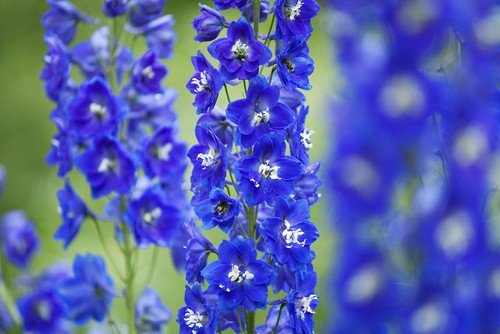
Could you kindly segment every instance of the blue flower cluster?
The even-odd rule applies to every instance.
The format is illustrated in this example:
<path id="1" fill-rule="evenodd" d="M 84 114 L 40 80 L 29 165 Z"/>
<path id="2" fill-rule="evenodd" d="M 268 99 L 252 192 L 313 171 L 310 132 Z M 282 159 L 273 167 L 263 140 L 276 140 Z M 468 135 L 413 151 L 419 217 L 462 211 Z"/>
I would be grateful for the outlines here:
<path id="1" fill-rule="evenodd" d="M 189 149 L 188 155 L 193 165 L 191 179 L 192 205 L 205 230 L 218 227 L 228 237 L 216 248 L 201 232 L 194 222 L 187 226 L 187 249 L 185 306 L 179 310 L 177 320 L 180 325 L 180 333 L 213 333 L 228 329 L 241 333 L 313 333 L 313 317 L 318 300 L 315 290 L 317 279 L 312 263 L 315 256 L 311 246 L 319 236 L 317 228 L 310 220 L 310 207 L 320 198 L 317 189 L 322 184 L 317 175 L 319 163 L 310 163 L 308 151 L 312 146 L 311 135 L 315 132 L 305 128 L 308 111 L 302 91 L 312 89 L 308 78 L 315 68 L 306 43 L 313 30 L 310 20 L 318 13 L 319 5 L 313 0 L 277 0 L 273 5 L 268 1 L 215 0 L 214 8 L 200 4 L 200 15 L 193 20 L 192 25 L 196 32 L 195 41 L 211 43 L 206 47 L 211 60 L 201 51 L 191 58 L 195 72 L 185 87 L 196 97 L 193 104 L 199 116 L 195 132 L 198 143 Z M 271 305 L 266 324 L 255 326 L 256 309 L 265 309 Z M 239 10 L 241 17 L 231 22 L 222 14 L 222 10 Z M 272 15 L 268 33 L 260 35 L 258 27 Z M 270 286 L 275 294 L 284 293 L 286 297 L 273 300 L 267 295 Z M 229 85 L 234 90 L 243 98 L 231 100 Z M 214 254 L 218 258 L 209 263 L 209 254 Z M 224 88 L 226 101 L 219 96 Z M 274 53 L 269 47 L 274 43 Z"/>
<path id="2" fill-rule="evenodd" d="M 498 318 L 499 288 L 498 240 L 494 237 L 492 198 L 497 176 L 493 168 L 498 146 L 499 115 L 498 84 L 500 69 L 498 61 L 500 8 L 497 2 L 488 0 L 458 2 L 446 0 L 426 1 L 357 1 L 331 0 L 331 29 L 339 62 L 346 80 L 344 98 L 333 104 L 336 145 L 329 173 L 335 201 L 336 226 L 342 238 L 331 291 L 337 305 L 330 333 L 410 333 L 414 334 L 463 333 L 494 333 L 500 330 Z"/>
<path id="3" fill-rule="evenodd" d="M 129 334 L 139 332 L 158 333 L 171 316 L 153 289 L 137 285 L 136 261 L 141 248 L 168 247 L 173 249 L 174 262 L 180 267 L 184 267 L 185 255 L 178 240 L 185 240 L 188 236 L 184 226 L 191 214 L 183 175 L 187 166 L 187 145 L 179 139 L 175 113 L 172 108 L 177 93 L 162 84 L 169 72 L 161 60 L 171 58 L 175 35 L 172 29 L 174 23 L 173 16 L 164 14 L 165 0 L 102 0 L 101 17 L 91 17 L 83 13 L 69 0 L 47 0 L 50 8 L 42 18 L 48 50 L 44 58 L 45 66 L 41 74 L 47 96 L 56 104 L 50 117 L 59 132 L 52 138 L 52 148 L 47 158 L 47 163 L 58 167 L 58 177 L 65 179 L 65 187 L 58 192 L 62 224 L 53 236 L 67 248 L 74 242 L 83 224 L 88 221 L 94 224 L 109 261 L 124 287 L 121 294 L 106 271 L 104 259 L 94 255 L 77 256 L 69 279 L 55 285 L 63 306 L 56 309 L 66 320 L 82 326 L 91 318 L 99 322 L 110 317 L 111 300 L 115 297 L 123 297 L 128 317 L 115 322 L 126 321 Z M 72 187 L 70 179 L 73 167 L 85 177 L 96 207 L 104 206 L 104 213 L 99 213 L 83 200 Z M 41 317 L 53 313 L 29 299 L 22 302 L 21 315 L 26 316 L 29 309 L 35 309 Z M 148 49 L 141 55 L 136 57 L 125 41 L 143 39 Z M 82 23 L 94 29 L 92 35 L 77 43 L 73 42 Z M 39 333 L 48 333 L 46 325 L 33 321 L 29 328 L 25 319 L 25 329 Z M 110 238 L 104 234 L 105 225 L 113 226 L 115 243 L 108 244 Z M 26 255 L 35 244 L 23 247 L 20 262 Z M 116 252 L 122 254 L 123 266 L 115 264 Z M 12 229 L 11 233 L 22 233 Z"/>

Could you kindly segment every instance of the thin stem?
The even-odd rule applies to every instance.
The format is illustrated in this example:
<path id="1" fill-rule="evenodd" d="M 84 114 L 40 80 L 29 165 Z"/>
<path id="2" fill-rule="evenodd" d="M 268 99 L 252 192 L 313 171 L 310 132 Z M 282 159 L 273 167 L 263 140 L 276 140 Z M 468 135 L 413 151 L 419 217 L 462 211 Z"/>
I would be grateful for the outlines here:
<path id="1" fill-rule="evenodd" d="M 258 40 L 259 27 L 260 15 L 260 0 L 253 0 L 253 15 L 254 35 L 254 39 L 257 40 Z"/>
<path id="2" fill-rule="evenodd" d="M 149 285 L 152 279 L 156 266 L 158 255 L 158 247 L 155 246 L 153 249 L 153 253 L 152 258 L 146 278 L 145 282 L 145 286 Z"/>
<path id="3" fill-rule="evenodd" d="M 245 311 L 246 318 L 247 332 L 249 334 L 255 334 L 255 312 L 247 312 Z"/>
<path id="4" fill-rule="evenodd" d="M 264 43 L 267 47 L 268 42 L 269 44 L 271 32 L 275 21 L 275 14 L 273 13 L 270 26 Z"/>
<path id="5" fill-rule="evenodd" d="M 273 66 L 271 70 L 270 76 L 269 79 L 269 84 L 271 84 L 273 76 L 277 68 L 277 66 Z"/>
<path id="6" fill-rule="evenodd" d="M 281 317 L 282 311 L 286 304 L 286 302 L 284 303 L 282 303 L 279 309 L 279 310 L 276 323 L 273 331 L 272 334 L 277 334 L 278 326 L 279 326 L 279 322 Z"/>
<path id="7" fill-rule="evenodd" d="M 111 252 L 106 242 L 105 243 L 104 235 L 100 227 L 99 223 L 94 216 L 90 216 L 92 221 L 94 222 L 94 226 L 96 227 L 97 233 L 100 240 L 102 246 L 106 254 L 106 256 L 109 261 L 116 272 L 120 279 L 124 284 L 125 280 L 117 264 L 114 260 L 114 257 Z"/>
<path id="8" fill-rule="evenodd" d="M 244 89 L 245 91 L 245 95 L 247 92 L 247 87 L 246 80 L 243 80 Z"/>
<path id="9" fill-rule="evenodd" d="M 135 334 L 134 311 L 135 300 L 134 291 L 134 278 L 135 274 L 132 259 L 132 254 L 133 256 L 130 234 L 128 230 L 128 226 L 122 221 L 122 227 L 124 231 L 124 236 L 125 250 L 124 254 L 125 264 L 125 275 L 126 279 L 125 283 L 126 289 L 126 302 L 128 314 L 127 317 L 129 333 L 131 334 Z"/>
<path id="10" fill-rule="evenodd" d="M 228 84 L 224 84 L 224 87 L 226 95 L 228 102 L 229 103 L 231 103 L 231 101 L 228 90 L 227 85 Z"/>

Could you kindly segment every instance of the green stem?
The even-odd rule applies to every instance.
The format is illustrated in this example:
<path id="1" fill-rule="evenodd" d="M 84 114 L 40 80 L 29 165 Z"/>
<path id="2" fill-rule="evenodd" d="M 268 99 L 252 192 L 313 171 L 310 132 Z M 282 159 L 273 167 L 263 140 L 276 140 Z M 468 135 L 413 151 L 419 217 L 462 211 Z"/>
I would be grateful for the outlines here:
<path id="1" fill-rule="evenodd" d="M 273 331 L 272 334 L 277 334 L 278 326 L 279 326 L 279 322 L 281 317 L 282 311 L 286 304 L 284 303 L 282 303 L 279 310 L 276 323 Z"/>
<path id="2" fill-rule="evenodd" d="M 255 312 L 245 312 L 246 317 L 247 333 L 250 334 L 255 334 Z"/>
<path id="3" fill-rule="evenodd" d="M 100 227 L 99 223 L 94 216 L 90 216 L 96 228 L 98 236 L 105 252 L 107 257 L 108 262 L 109 261 L 122 282 L 124 282 L 124 278 L 118 266 L 114 260 L 114 258 L 105 240 L 104 235 Z"/>
<path id="4" fill-rule="evenodd" d="M 135 277 L 133 262 L 133 254 L 132 243 L 129 232 L 128 227 L 126 223 L 122 222 L 122 226 L 124 234 L 124 240 L 125 246 L 124 250 L 125 268 L 126 303 L 127 307 L 127 319 L 129 334 L 135 334 L 134 311 L 135 300 L 134 291 L 134 275 Z"/>
<path id="5" fill-rule="evenodd" d="M 156 245 L 153 249 L 153 253 L 152 258 L 147 276 L 146 275 L 145 286 L 149 285 L 152 279 L 156 266 L 158 255 L 158 248 Z"/>
<path id="6" fill-rule="evenodd" d="M 259 27 L 260 13 L 260 0 L 253 0 L 253 15 L 254 35 L 254 39 L 257 40 L 258 40 Z"/>
<path id="7" fill-rule="evenodd" d="M 224 87 L 226 95 L 228 102 L 228 103 L 232 103 L 231 102 L 227 86 L 228 85 L 224 84 Z"/>

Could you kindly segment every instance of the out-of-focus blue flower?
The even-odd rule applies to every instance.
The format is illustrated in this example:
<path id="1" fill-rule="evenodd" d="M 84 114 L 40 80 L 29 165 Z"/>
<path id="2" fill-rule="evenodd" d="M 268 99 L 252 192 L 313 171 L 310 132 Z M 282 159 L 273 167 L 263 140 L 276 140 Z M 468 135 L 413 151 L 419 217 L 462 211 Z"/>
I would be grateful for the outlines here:
<path id="1" fill-rule="evenodd" d="M 267 300 L 267 286 L 271 284 L 275 276 L 274 268 L 262 261 L 256 259 L 257 254 L 253 239 L 244 239 L 240 237 L 230 242 L 224 239 L 219 247 L 219 259 L 209 264 L 202 271 L 202 275 L 211 286 L 218 291 L 220 309 L 223 311 L 233 310 L 242 305 L 248 311 L 253 312 L 257 309 L 265 309 Z"/>
<path id="2" fill-rule="evenodd" d="M 221 74 L 213 67 L 202 53 L 198 51 L 197 56 L 190 57 L 196 72 L 190 79 L 187 84 L 186 87 L 191 93 L 196 95 L 195 101 L 193 102 L 193 106 L 197 107 L 196 114 L 203 114 L 211 111 L 215 106 L 221 89 L 224 84 Z"/>
<path id="3" fill-rule="evenodd" d="M 202 42 L 211 41 L 217 38 L 219 34 L 223 28 L 228 26 L 229 22 L 224 18 L 224 16 L 217 11 L 203 4 L 199 4 L 200 8 L 201 15 L 193 19 L 192 25 L 195 30 L 197 34 L 194 38 L 195 41 Z"/>
<path id="4" fill-rule="evenodd" d="M 8 333 L 8 329 L 12 327 L 14 325 L 14 321 L 7 307 L 4 302 L 0 298 L 0 331 Z"/>
<path id="5" fill-rule="evenodd" d="M 146 287 L 143 292 L 137 300 L 135 306 L 135 322 L 137 330 L 141 333 L 146 334 L 162 334 L 162 327 L 171 320 L 172 314 L 162 303 L 160 297 L 155 290 L 149 287 Z"/>
<path id="6" fill-rule="evenodd" d="M 34 289 L 36 290 L 21 297 L 16 301 L 17 307 L 23 319 L 23 327 L 24 331 L 42 334 L 43 333 L 59 333 L 64 316 L 64 307 L 55 290 L 51 289 Z"/>
<path id="7" fill-rule="evenodd" d="M 278 39 L 290 40 L 292 36 L 302 36 L 307 39 L 309 38 L 313 30 L 310 19 L 317 15 L 320 7 L 315 0 L 277 0 L 274 5 L 276 18 L 277 32 Z"/>
<path id="8" fill-rule="evenodd" d="M 57 193 L 60 209 L 60 213 L 63 223 L 54 234 L 54 238 L 57 240 L 62 240 L 65 249 L 66 249 L 78 233 L 82 224 L 87 216 L 92 214 L 88 209 L 80 197 L 75 193 L 68 180 L 66 180 L 64 189 L 59 190 Z"/>
<path id="9" fill-rule="evenodd" d="M 31 290 L 41 289 L 50 290 L 54 290 L 57 288 L 58 284 L 67 279 L 71 278 L 72 274 L 71 268 L 66 262 L 61 260 L 52 264 L 47 267 L 42 271 L 38 273 L 27 273 L 20 276 L 16 281 L 16 286 L 22 289 Z"/>
<path id="10" fill-rule="evenodd" d="M 237 21 L 230 24 L 228 28 L 227 38 L 221 38 L 211 43 L 208 47 L 208 51 L 212 56 L 220 61 L 221 65 L 221 72 L 226 80 L 231 80 L 236 78 L 241 80 L 250 79 L 257 76 L 258 72 L 259 66 L 266 64 L 272 57 L 272 52 L 261 42 L 254 40 L 253 29 L 246 19 L 242 17 Z"/>
<path id="11" fill-rule="evenodd" d="M 217 313 L 214 306 L 210 303 L 208 303 L 203 295 L 199 284 L 195 284 L 191 287 L 186 285 L 185 295 L 184 300 L 186 305 L 178 310 L 177 321 L 180 325 L 180 334 L 215 334 L 217 330 L 218 320 Z"/>
<path id="12" fill-rule="evenodd" d="M 307 273 L 297 273 L 298 276 L 295 289 L 290 292 L 286 298 L 288 312 L 290 316 L 290 325 L 296 333 L 311 334 L 313 333 L 314 323 L 313 316 L 318 303 L 318 297 L 315 293 L 315 287 L 317 283 L 317 275 L 314 271 Z"/>
<path id="13" fill-rule="evenodd" d="M 215 6 L 215 9 L 219 10 L 223 10 L 231 8 L 239 8 L 245 5 L 246 1 L 247 0 L 215 0 L 214 2 Z"/>
<path id="14" fill-rule="evenodd" d="M 277 41 L 276 54 L 277 73 L 284 86 L 289 90 L 296 88 L 307 90 L 312 89 L 308 79 L 314 70 L 314 62 L 309 55 L 309 50 L 304 37 L 302 36 L 293 36 L 289 42 L 286 42 L 282 40 Z"/>
<path id="15" fill-rule="evenodd" d="M 100 256 L 89 254 L 84 255 L 76 255 L 73 265 L 73 271 L 74 277 L 64 281 L 58 286 L 58 292 L 62 300 L 65 307 L 66 318 L 80 325 L 84 324 L 91 318 L 97 321 L 101 321 L 105 318 L 111 307 L 112 299 L 117 296 L 112 278 L 107 274 L 105 262 Z"/>
<path id="16" fill-rule="evenodd" d="M 141 34 L 145 37 L 149 49 L 151 49 L 156 52 L 160 58 L 171 58 L 173 51 L 173 46 L 176 39 L 176 35 L 172 28 L 175 23 L 172 15 L 164 15 L 152 21 L 141 27 L 126 26 L 126 27 L 129 32 L 133 34 Z"/>
<path id="17" fill-rule="evenodd" d="M 138 245 L 143 247 L 152 244 L 164 247 L 168 246 L 170 242 L 173 238 L 182 221 L 181 212 L 174 206 L 166 202 L 159 190 L 151 187 L 149 188 L 137 199 L 132 200 L 129 204 L 126 214 L 126 219 L 134 232 L 135 238 Z"/>
<path id="18" fill-rule="evenodd" d="M 167 0 L 131 0 L 128 5 L 129 7 L 128 14 L 130 23 L 137 27 L 141 27 L 149 23 L 163 14 L 163 7 Z"/>
<path id="19" fill-rule="evenodd" d="M 227 106 L 227 116 L 230 121 L 238 125 L 236 133 L 236 143 L 240 143 L 245 148 L 249 148 L 255 144 L 259 138 L 266 134 L 273 133 L 278 133 L 283 130 L 294 121 L 294 113 L 284 104 L 279 101 L 279 89 L 274 86 L 270 86 L 264 76 L 261 75 L 250 81 L 250 85 L 245 99 L 233 101 Z"/>
<path id="20" fill-rule="evenodd" d="M 68 122 L 64 121 L 62 117 L 52 115 L 52 119 L 59 131 L 51 140 L 51 149 L 46 158 L 46 162 L 50 165 L 58 165 L 58 176 L 63 177 L 72 169 L 74 161 L 79 149 L 78 144 L 71 135 Z"/>
<path id="21" fill-rule="evenodd" d="M 114 65 L 116 69 L 116 78 L 119 84 L 121 82 L 123 74 L 131 69 L 133 60 L 133 56 L 130 50 L 116 41 L 110 44 L 110 31 L 107 26 L 103 26 L 94 32 L 89 41 L 83 41 L 74 46 L 71 52 L 71 59 L 80 69 L 89 81 L 95 76 L 99 76 L 105 78 L 111 65 L 111 48 L 117 49 L 114 52 Z"/>
<path id="22" fill-rule="evenodd" d="M 303 173 L 304 167 L 300 161 L 290 156 L 285 155 L 286 146 L 284 138 L 282 135 L 271 133 L 271 135 L 264 135 L 256 144 L 254 148 L 253 154 L 240 159 L 233 165 L 233 169 L 239 181 L 238 187 L 248 205 L 255 205 L 265 201 L 272 203 L 275 197 L 279 195 L 286 197 L 294 194 L 294 189 L 293 180 Z"/>
<path id="23" fill-rule="evenodd" d="M 125 13 L 127 9 L 127 6 L 129 1 L 127 0 L 105 0 L 102 6 L 102 9 L 106 16 L 113 18 L 121 15 Z"/>
<path id="24" fill-rule="evenodd" d="M 202 221 L 202 228 L 206 229 L 210 229 L 218 225 L 224 232 L 228 233 L 232 227 L 238 214 L 240 213 L 241 207 L 238 202 L 230 197 L 222 190 L 218 188 L 214 188 L 210 193 L 208 199 L 200 203 L 194 208 L 195 212 Z"/>
<path id="25" fill-rule="evenodd" d="M 91 187 L 93 198 L 101 197 L 109 194 L 114 191 L 123 194 L 129 190 L 135 179 L 136 168 L 132 159 L 119 142 L 112 138 L 104 137 L 97 140 L 93 147 L 86 149 L 78 159 L 76 163 L 77 167 L 82 171 Z"/>
<path id="26" fill-rule="evenodd" d="M 25 215 L 24 211 L 12 211 L 2 215 L 0 222 L 0 237 L 3 255 L 13 264 L 22 268 L 26 268 L 33 257 L 39 248 L 39 240 L 35 226 Z"/>
<path id="27" fill-rule="evenodd" d="M 146 95 L 138 94 L 135 90 L 131 89 L 127 90 L 126 97 L 129 102 L 130 107 L 130 111 L 128 115 L 129 127 L 130 132 L 140 131 L 144 129 L 144 127 L 150 128 L 154 131 L 163 126 L 171 126 L 177 118 L 177 116 L 172 107 L 179 94 L 173 89 L 169 88 L 164 88 L 162 92 L 157 94 L 150 94 Z"/>
<path id="28" fill-rule="evenodd" d="M 280 102 L 286 105 L 291 109 L 295 111 L 305 103 L 306 99 L 304 94 L 297 89 L 289 90 L 284 87 L 280 80 L 279 76 L 274 75 L 271 81 L 271 85 L 280 88 L 280 93 L 279 102 Z"/>
<path id="29" fill-rule="evenodd" d="M 185 143 L 181 142 L 176 138 L 177 132 L 177 128 L 170 126 L 165 126 L 158 129 L 144 144 L 143 160 L 145 173 L 151 178 L 157 177 L 161 180 L 167 180 L 173 177 L 177 177 L 182 174 L 186 166 L 187 161 L 186 156 L 187 148 Z"/>
<path id="30" fill-rule="evenodd" d="M 318 229 L 310 222 L 309 203 L 305 200 L 300 200 L 293 203 L 288 203 L 286 199 L 282 197 L 277 197 L 275 201 L 274 212 L 274 217 L 267 218 L 260 227 L 261 234 L 266 242 L 266 252 L 273 255 L 273 259 L 280 265 L 287 265 L 293 270 L 305 270 L 307 266 L 315 257 L 314 252 L 310 249 L 310 245 L 319 237 Z"/>
<path id="31" fill-rule="evenodd" d="M 71 2 L 63 0 L 48 0 L 47 2 L 51 8 L 49 11 L 44 14 L 41 21 L 48 34 L 54 34 L 58 36 L 63 43 L 68 44 L 73 40 L 77 29 L 77 24 L 81 21 L 89 24 L 94 22 L 93 19 L 81 13 Z"/>
<path id="32" fill-rule="evenodd" d="M 45 66 L 40 75 L 40 77 L 45 83 L 44 87 L 48 97 L 55 102 L 58 102 L 61 93 L 70 75 L 71 69 L 71 64 L 69 54 L 65 46 L 56 35 L 47 35 L 43 37 L 49 49 L 44 56 L 44 62 Z"/>
<path id="33" fill-rule="evenodd" d="M 160 93 L 162 88 L 160 83 L 167 74 L 167 70 L 163 64 L 158 59 L 156 52 L 149 50 L 136 61 L 132 68 L 131 78 L 131 82 L 133 86 L 138 92 L 143 94 Z"/>
<path id="34" fill-rule="evenodd" d="M 91 80 L 84 82 L 80 87 L 77 95 L 70 103 L 67 110 L 70 121 L 71 129 L 75 131 L 77 136 L 84 138 L 92 137 L 97 135 L 114 134 L 116 133 L 120 119 L 124 115 L 127 106 L 121 99 L 113 95 L 109 86 L 101 77 L 96 77 Z"/>
<path id="35" fill-rule="evenodd" d="M 271 7 L 270 2 L 269 0 L 261 0 L 263 1 L 259 1 L 260 6 L 259 4 L 260 9 L 259 14 L 259 22 L 264 22 L 266 21 L 268 16 L 272 11 Z M 253 23 L 254 19 L 253 6 L 253 1 L 247 1 L 245 5 L 243 6 L 238 8 L 241 12 L 243 16 L 247 18 L 250 23 Z"/>

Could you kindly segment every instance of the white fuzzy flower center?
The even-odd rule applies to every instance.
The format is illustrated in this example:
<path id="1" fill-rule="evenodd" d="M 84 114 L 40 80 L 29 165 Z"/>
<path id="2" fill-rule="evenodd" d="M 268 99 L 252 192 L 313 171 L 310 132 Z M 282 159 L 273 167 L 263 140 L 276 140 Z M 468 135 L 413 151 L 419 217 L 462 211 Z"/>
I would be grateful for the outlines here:
<path id="1" fill-rule="evenodd" d="M 201 72 L 200 73 L 200 79 L 199 79 L 195 77 L 192 78 L 191 83 L 192 84 L 196 85 L 195 92 L 198 93 L 199 93 L 207 89 L 208 85 L 208 81 L 207 72 L 205 71 Z"/>
<path id="2" fill-rule="evenodd" d="M 302 321 L 305 317 L 306 313 L 309 313 L 314 314 L 315 312 L 310 305 L 313 300 L 317 300 L 319 298 L 314 294 L 310 294 L 309 296 L 305 296 L 296 302 L 296 306 L 297 314 L 301 316 Z"/>
<path id="3" fill-rule="evenodd" d="M 103 106 L 100 104 L 94 102 L 92 103 L 91 103 L 89 108 L 91 113 L 97 117 L 101 119 L 105 116 L 107 112 L 107 108 L 104 106 Z"/>
<path id="4" fill-rule="evenodd" d="M 282 231 L 282 235 L 286 243 L 286 248 L 292 248 L 294 244 L 295 245 L 299 245 L 304 248 L 306 240 L 304 239 L 302 242 L 297 239 L 301 236 L 305 234 L 304 233 L 300 228 L 295 230 L 292 230 L 289 222 L 285 220 L 284 223 L 286 228 Z"/>
<path id="5" fill-rule="evenodd" d="M 300 134 L 301 139 L 300 142 L 306 149 L 309 149 L 313 147 L 313 145 L 311 142 L 311 136 L 316 132 L 313 130 L 304 129 Z"/>
<path id="6" fill-rule="evenodd" d="M 184 320 L 186 324 L 189 328 L 203 328 L 203 322 L 205 317 L 198 312 L 195 313 L 194 311 L 188 308 L 184 316 Z M 192 333 L 196 333 L 198 331 L 193 329 Z"/>
<path id="7" fill-rule="evenodd" d="M 210 148 L 209 152 L 205 154 L 199 153 L 197 157 L 197 159 L 202 159 L 202 166 L 204 167 L 203 169 L 214 164 L 219 154 L 211 147 Z"/>
<path id="8" fill-rule="evenodd" d="M 105 172 L 113 172 L 116 168 L 117 163 L 116 162 L 115 160 L 111 160 L 107 158 L 103 158 L 101 161 L 100 165 L 98 167 L 98 172 L 102 173 Z"/>
<path id="9" fill-rule="evenodd" d="M 245 272 L 241 272 L 238 265 L 232 265 L 232 269 L 231 270 L 228 274 L 228 278 L 233 282 L 240 283 L 245 280 L 250 280 L 254 278 L 254 275 L 250 272 L 246 270 Z"/>
<path id="10" fill-rule="evenodd" d="M 261 174 L 265 177 L 267 178 L 276 179 L 281 179 L 278 175 L 278 169 L 281 167 L 277 166 L 271 166 L 269 165 L 269 161 L 266 161 L 266 162 L 260 165 L 258 171 Z"/>
<path id="11" fill-rule="evenodd" d="M 264 123 L 269 121 L 270 117 L 268 107 L 260 112 L 255 112 L 252 120 L 251 123 L 252 126 L 257 126 L 261 123 L 264 122 Z"/>
<path id="12" fill-rule="evenodd" d="M 166 144 L 162 146 L 157 149 L 157 155 L 160 160 L 167 161 L 169 160 L 170 156 L 169 157 L 171 150 L 172 152 L 173 147 L 172 143 L 166 143 Z"/>
<path id="13" fill-rule="evenodd" d="M 161 216 L 162 210 L 158 207 L 148 212 L 144 213 L 142 217 L 144 222 L 148 224 L 153 224 L 156 220 L 158 218 Z"/>
<path id="14" fill-rule="evenodd" d="M 288 8 L 288 16 L 290 20 L 295 20 L 296 17 L 300 15 L 300 8 L 302 7 L 303 3 L 301 0 L 298 0 L 296 5 Z"/>
<path id="15" fill-rule="evenodd" d="M 248 44 L 243 43 L 239 38 L 232 47 L 231 50 L 237 60 L 244 61 L 248 56 L 249 48 Z"/>

